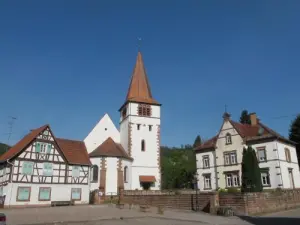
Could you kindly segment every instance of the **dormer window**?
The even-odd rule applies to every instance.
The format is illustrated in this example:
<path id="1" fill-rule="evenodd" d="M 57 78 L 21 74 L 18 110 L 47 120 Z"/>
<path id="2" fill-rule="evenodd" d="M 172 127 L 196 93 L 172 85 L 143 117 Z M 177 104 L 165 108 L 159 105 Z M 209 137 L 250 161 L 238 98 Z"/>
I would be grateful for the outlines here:
<path id="1" fill-rule="evenodd" d="M 151 115 L 151 106 L 146 104 L 139 104 L 138 109 L 138 115 L 141 116 L 145 116 L 150 117 Z"/>
<path id="2" fill-rule="evenodd" d="M 227 133 L 225 137 L 226 141 L 226 145 L 232 144 L 232 139 L 231 134 Z"/>

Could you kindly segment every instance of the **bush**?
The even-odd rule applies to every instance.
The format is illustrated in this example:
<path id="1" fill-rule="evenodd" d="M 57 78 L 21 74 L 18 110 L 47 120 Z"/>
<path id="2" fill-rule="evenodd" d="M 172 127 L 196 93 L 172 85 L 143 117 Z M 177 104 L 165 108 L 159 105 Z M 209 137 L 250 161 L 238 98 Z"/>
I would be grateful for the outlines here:
<path id="1" fill-rule="evenodd" d="M 218 188 L 217 191 L 221 193 L 227 193 L 228 192 L 227 189 Z"/>
<path id="2" fill-rule="evenodd" d="M 227 191 L 229 193 L 235 193 L 240 192 L 240 189 L 238 188 L 230 187 L 232 188 L 228 188 Z"/>

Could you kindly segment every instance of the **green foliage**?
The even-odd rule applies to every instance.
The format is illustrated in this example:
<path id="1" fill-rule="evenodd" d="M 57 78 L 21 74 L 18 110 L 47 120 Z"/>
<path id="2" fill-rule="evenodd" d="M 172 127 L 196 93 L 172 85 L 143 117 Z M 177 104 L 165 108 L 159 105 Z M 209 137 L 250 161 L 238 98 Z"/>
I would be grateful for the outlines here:
<path id="1" fill-rule="evenodd" d="M 243 149 L 242 170 L 242 186 L 241 191 L 244 192 L 260 192 L 263 190 L 261 180 L 261 175 L 260 170 L 257 159 L 256 154 L 254 150 L 250 145 L 247 149 L 245 148 Z"/>
<path id="2" fill-rule="evenodd" d="M 300 166 L 300 113 L 292 122 L 290 126 L 289 135 L 289 139 L 292 141 L 297 143 L 296 145 L 296 149 L 298 161 L 298 162 Z"/>
<path id="3" fill-rule="evenodd" d="M 247 110 L 243 110 L 241 113 L 240 119 L 240 123 L 245 124 L 251 124 L 250 116 Z"/>
<path id="4" fill-rule="evenodd" d="M 200 135 L 197 135 L 197 136 L 194 142 L 193 147 L 194 148 L 199 146 L 203 143 L 202 142 Z"/>
<path id="5" fill-rule="evenodd" d="M 0 155 L 1 155 L 7 151 L 7 150 L 11 147 L 3 143 L 0 143 Z"/>
<path id="6" fill-rule="evenodd" d="M 196 172 L 196 159 L 194 151 L 192 145 L 186 145 L 178 148 L 161 147 L 161 151 L 162 181 L 162 189 L 172 189 L 189 188 L 193 188 L 193 179 Z"/>
<path id="7" fill-rule="evenodd" d="M 237 193 L 242 191 L 238 188 L 232 187 L 228 188 L 227 187 L 227 192 L 230 193 Z"/>

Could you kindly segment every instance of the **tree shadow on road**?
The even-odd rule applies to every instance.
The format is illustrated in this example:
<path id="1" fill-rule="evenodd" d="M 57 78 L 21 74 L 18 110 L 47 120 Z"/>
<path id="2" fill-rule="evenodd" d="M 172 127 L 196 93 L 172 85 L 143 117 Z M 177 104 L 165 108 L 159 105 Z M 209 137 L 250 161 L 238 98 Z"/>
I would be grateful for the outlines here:
<path id="1" fill-rule="evenodd" d="M 300 218 L 282 217 L 256 217 L 244 216 L 240 216 L 238 217 L 245 221 L 246 221 L 254 225 L 300 225 Z"/>

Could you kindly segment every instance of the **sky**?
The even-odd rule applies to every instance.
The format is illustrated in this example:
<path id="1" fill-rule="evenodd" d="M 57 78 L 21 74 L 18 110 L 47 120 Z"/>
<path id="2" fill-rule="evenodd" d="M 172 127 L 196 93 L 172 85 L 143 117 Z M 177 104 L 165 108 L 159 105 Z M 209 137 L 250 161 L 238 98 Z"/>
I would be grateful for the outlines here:
<path id="1" fill-rule="evenodd" d="M 257 113 L 262 122 L 287 137 L 290 123 L 296 114 L 300 112 L 299 95 L 300 25 L 300 1 L 254 0 L 209 1 L 199 0 L 138 0 L 119 1 L 115 0 L 68 0 L 27 0 L 2 0 L 0 4 L 0 142 L 8 143 L 11 116 L 15 117 L 9 144 L 14 144 L 30 130 L 49 123 L 56 137 L 83 140 L 104 114 L 108 113 L 118 128 L 119 126 L 119 108 L 124 102 L 137 55 L 138 37 L 142 38 L 141 49 L 153 96 L 162 104 L 161 127 L 161 145 L 176 146 L 183 144 L 192 144 L 197 134 L 207 139 L 216 134 L 221 127 L 225 104 L 233 120 L 238 120 L 242 109 Z"/>

